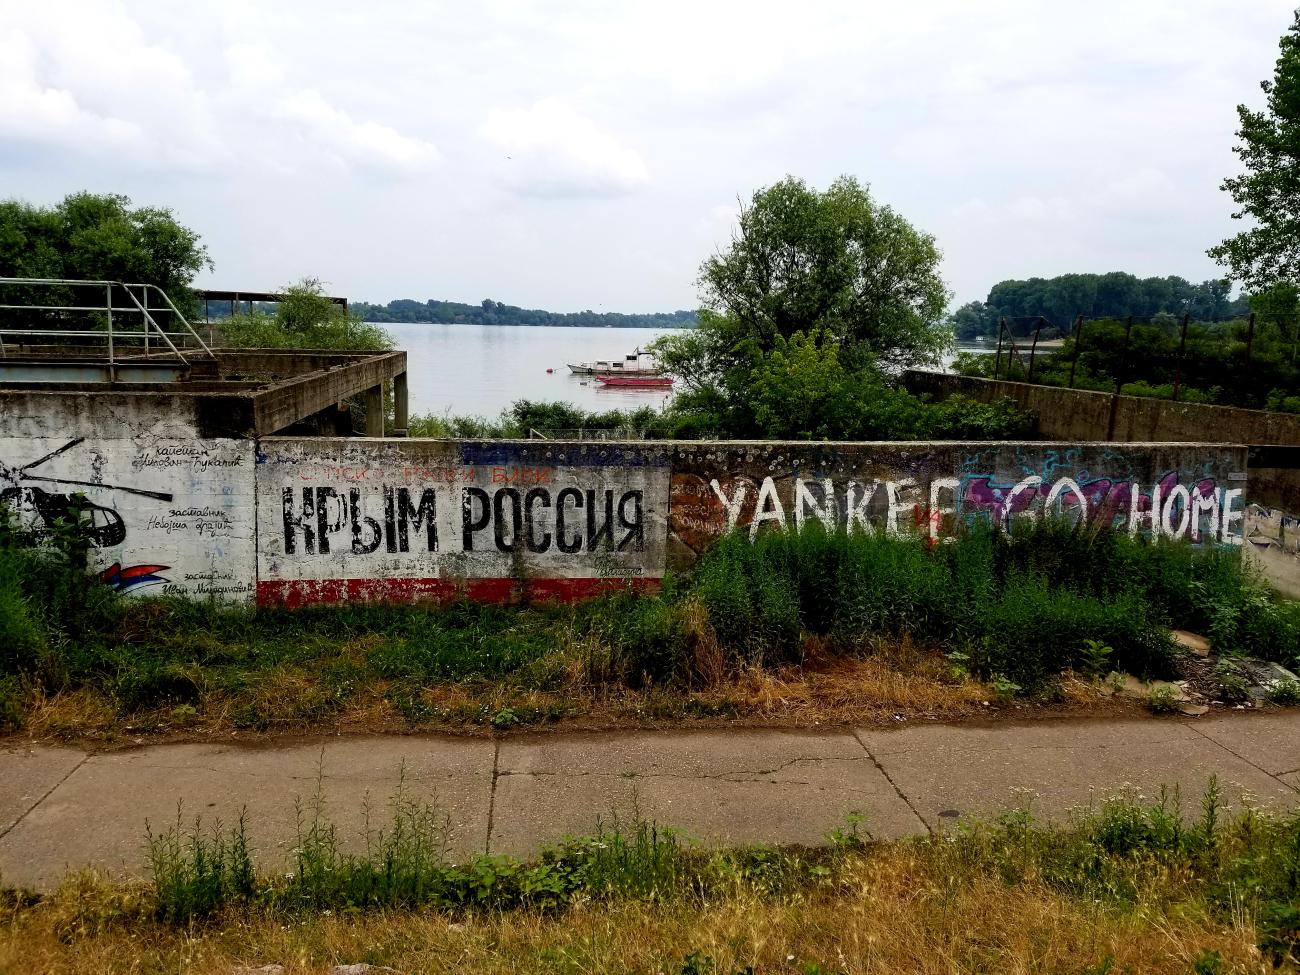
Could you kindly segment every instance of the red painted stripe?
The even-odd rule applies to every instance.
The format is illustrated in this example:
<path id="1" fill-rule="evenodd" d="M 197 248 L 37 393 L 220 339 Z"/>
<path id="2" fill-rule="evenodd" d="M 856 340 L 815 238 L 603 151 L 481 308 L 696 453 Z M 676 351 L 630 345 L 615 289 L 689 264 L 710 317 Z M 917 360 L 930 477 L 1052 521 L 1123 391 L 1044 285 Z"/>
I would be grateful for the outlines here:
<path id="1" fill-rule="evenodd" d="M 652 592 L 658 590 L 662 580 L 655 578 L 544 578 L 521 580 L 509 578 L 490 578 L 459 581 L 435 578 L 403 579 L 294 580 L 262 581 L 257 584 L 256 600 L 259 606 L 293 607 L 350 602 L 394 603 L 446 603 L 462 597 L 476 602 L 504 604 L 523 601 L 556 602 L 573 602 L 616 591 Z"/>

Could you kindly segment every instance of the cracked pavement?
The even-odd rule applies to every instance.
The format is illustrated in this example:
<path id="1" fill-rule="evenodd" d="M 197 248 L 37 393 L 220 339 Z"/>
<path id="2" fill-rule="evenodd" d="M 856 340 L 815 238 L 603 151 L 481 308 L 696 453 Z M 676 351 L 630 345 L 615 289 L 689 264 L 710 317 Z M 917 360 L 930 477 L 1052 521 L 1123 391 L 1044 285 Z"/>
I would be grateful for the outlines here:
<path id="1" fill-rule="evenodd" d="M 429 802 L 447 817 L 449 850 L 458 857 L 487 852 L 528 856 L 548 842 L 593 830 L 598 822 L 641 816 L 678 829 L 703 843 L 819 843 L 851 813 L 861 814 L 872 837 L 888 839 L 947 828 L 964 817 L 990 815 L 1027 803 L 1044 817 L 1058 817 L 1128 785 L 1151 797 L 1167 786 L 1192 810 L 1211 775 L 1217 776 L 1227 798 L 1292 807 L 1300 796 L 1300 710 L 1259 715 L 1235 714 L 1190 720 L 1153 718 L 909 725 L 888 729 L 736 730 L 510 735 L 493 740 L 442 736 L 332 737 L 281 744 L 169 744 L 98 753 L 10 741 L 0 746 L 0 884 L 49 888 L 70 870 L 93 865 L 127 877 L 146 874 L 146 825 L 155 832 L 175 823 L 232 824 L 244 812 L 255 856 L 264 871 L 282 868 L 319 802 L 350 849 L 363 849 L 366 830 L 382 827 L 394 794 Z"/>

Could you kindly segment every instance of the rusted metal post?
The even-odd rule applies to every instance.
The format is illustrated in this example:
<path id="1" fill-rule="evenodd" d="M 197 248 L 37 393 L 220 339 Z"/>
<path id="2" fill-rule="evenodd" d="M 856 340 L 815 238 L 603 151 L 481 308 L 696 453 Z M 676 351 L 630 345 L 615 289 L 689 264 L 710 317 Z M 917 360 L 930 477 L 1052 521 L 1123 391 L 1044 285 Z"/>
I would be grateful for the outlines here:
<path id="1" fill-rule="evenodd" d="M 1005 318 L 1000 320 L 997 352 L 995 362 L 995 369 L 993 379 L 997 380 L 999 375 L 1002 352 L 1003 335 L 1006 327 Z"/>
<path id="2" fill-rule="evenodd" d="M 1115 392 L 1118 396 L 1122 389 L 1122 379 L 1119 367 L 1127 362 L 1127 356 L 1130 345 L 1130 340 L 1133 322 L 1131 314 L 1126 320 L 1126 328 L 1124 340 L 1120 358 L 1117 364 L 1115 382 Z"/>
<path id="3" fill-rule="evenodd" d="M 1039 315 L 1031 346 L 1030 360 L 1028 374 L 1028 382 L 1033 384 L 1034 378 L 1036 355 L 1036 348 L 1045 318 Z"/>
<path id="4" fill-rule="evenodd" d="M 1068 384 L 1069 388 L 1074 388 L 1075 378 L 1077 365 L 1081 348 L 1081 343 L 1084 319 L 1082 313 L 1076 318 L 1075 335 L 1075 344 L 1074 355 L 1071 362 Z"/>
<path id="5" fill-rule="evenodd" d="M 1190 313 L 1185 313 L 1181 327 L 1181 335 L 1172 397 L 1172 401 L 1178 401 L 1181 387 L 1182 371 Z"/>

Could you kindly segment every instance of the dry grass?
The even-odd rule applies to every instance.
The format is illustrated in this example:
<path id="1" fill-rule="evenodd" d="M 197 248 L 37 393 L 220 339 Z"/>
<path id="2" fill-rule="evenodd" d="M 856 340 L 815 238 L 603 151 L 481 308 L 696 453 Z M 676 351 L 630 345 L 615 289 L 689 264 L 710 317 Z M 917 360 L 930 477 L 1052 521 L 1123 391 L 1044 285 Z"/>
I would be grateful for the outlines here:
<path id="1" fill-rule="evenodd" d="M 754 666 L 739 673 L 726 673 L 703 632 L 695 647 L 700 689 L 593 687 L 572 657 L 557 657 L 547 664 L 555 672 L 526 684 L 480 679 L 404 688 L 371 676 L 341 695 L 321 672 L 291 666 L 250 673 L 238 690 L 204 688 L 196 704 L 121 713 L 105 692 L 87 688 L 46 696 L 33 690 L 28 696 L 24 737 L 67 741 L 200 740 L 216 736 L 298 734 L 325 729 L 338 732 L 391 733 L 436 730 L 481 734 L 521 727 L 583 729 L 637 728 L 664 725 L 802 727 L 894 723 L 900 720 L 951 720 L 1013 711 L 1017 714 L 1114 710 L 1122 705 L 1101 695 L 1095 685 L 1066 676 L 1055 701 L 1007 701 L 981 682 L 956 674 L 942 654 L 918 648 L 908 641 L 877 644 L 858 657 L 827 653 L 814 638 L 808 640 L 804 665 L 772 669 Z M 358 657 L 367 651 L 363 640 L 348 649 Z"/>
<path id="2" fill-rule="evenodd" d="M 702 908 L 696 902 L 578 904 L 559 913 L 521 912 L 451 916 L 430 912 L 378 912 L 347 916 L 303 916 L 297 920 L 235 913 L 205 926 L 168 928 L 145 917 L 141 897 L 82 878 L 35 907 L 0 909 L 0 972 L 143 973 L 183 971 L 192 975 L 229 975 L 240 967 L 282 963 L 287 973 L 322 973 L 335 964 L 367 962 L 407 973 L 533 973 L 681 972 L 687 955 L 710 960 L 716 975 L 743 971 L 793 973 L 1131 972 L 1188 974 L 1203 951 L 1218 951 L 1224 972 L 1265 972 L 1248 918 L 1223 926 L 1188 904 L 1166 905 L 1158 892 L 1130 908 L 1105 907 L 1072 899 L 1033 879 L 1009 885 L 987 874 L 958 880 L 935 871 L 936 858 L 901 846 L 854 855 L 834 886 L 772 900 L 746 893 L 719 897 Z"/>

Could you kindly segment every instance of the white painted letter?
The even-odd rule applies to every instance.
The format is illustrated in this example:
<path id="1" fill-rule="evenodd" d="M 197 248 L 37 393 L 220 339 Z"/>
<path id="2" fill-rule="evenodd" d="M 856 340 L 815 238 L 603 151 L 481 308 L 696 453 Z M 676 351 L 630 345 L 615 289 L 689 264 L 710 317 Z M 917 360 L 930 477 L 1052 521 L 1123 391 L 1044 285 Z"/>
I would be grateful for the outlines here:
<path id="1" fill-rule="evenodd" d="M 916 502 L 902 501 L 899 494 L 904 490 L 915 489 L 917 485 L 913 479 L 905 478 L 897 482 L 885 481 L 888 501 L 888 511 L 886 521 L 886 532 L 891 535 L 901 535 L 906 533 L 905 529 L 900 527 L 898 523 L 898 516 L 904 514 L 911 514 Z"/>
<path id="2" fill-rule="evenodd" d="M 1176 484 L 1170 491 L 1162 507 L 1162 513 L 1160 521 L 1161 529 L 1166 536 L 1176 539 L 1181 538 L 1187 530 L 1191 520 L 1190 492 L 1183 484 Z M 1172 522 L 1172 514 L 1174 507 L 1180 496 L 1181 491 L 1182 515 L 1176 528 Z"/>
<path id="3" fill-rule="evenodd" d="M 1081 512 L 1081 519 L 1086 522 L 1088 512 L 1087 499 L 1077 482 L 1068 476 L 1056 481 L 1050 491 L 1045 504 L 1045 512 L 1051 512 L 1053 504 L 1059 504 L 1057 514 L 1063 513 L 1063 504 L 1060 504 L 1060 497 L 1067 490 L 1073 493 L 1078 499 Z"/>
<path id="4" fill-rule="evenodd" d="M 1032 488 L 1037 489 L 1042 483 L 1042 478 L 1037 475 L 1032 475 L 1023 479 L 1013 487 L 1004 500 L 1003 523 L 1005 528 L 1009 530 L 1015 499 L 1023 492 Z M 1037 513 L 1031 508 L 1024 512 L 1026 516 L 1032 519 L 1037 517 Z"/>
<path id="5" fill-rule="evenodd" d="M 823 494 L 821 502 L 813 495 L 802 478 L 797 478 L 795 484 L 795 507 L 794 511 L 796 527 L 802 529 L 806 519 L 806 509 L 810 507 L 827 531 L 835 531 L 835 498 L 832 480 L 828 478 L 821 481 Z"/>
<path id="6" fill-rule="evenodd" d="M 1131 490 L 1129 520 L 1129 532 L 1134 538 L 1141 533 L 1141 523 L 1145 515 L 1139 510 L 1141 495 L 1138 485 L 1135 480 L 1130 486 Z M 1153 537 L 1158 537 L 1160 532 L 1161 498 L 1162 491 L 1159 481 L 1153 485 L 1151 500 L 1151 509 L 1149 513 Z"/>
<path id="7" fill-rule="evenodd" d="M 1224 544 L 1241 546 L 1244 541 L 1242 534 L 1232 532 L 1231 527 L 1234 522 L 1241 522 L 1244 518 L 1244 509 L 1233 511 L 1233 502 L 1242 496 L 1242 489 L 1228 489 L 1224 494 L 1221 515 L 1221 538 Z"/>
<path id="8" fill-rule="evenodd" d="M 733 497 L 729 499 L 722 491 L 719 481 L 715 478 L 710 481 L 712 489 L 723 505 L 727 512 L 728 526 L 728 531 L 734 530 L 737 525 L 747 493 L 748 485 L 745 481 L 738 482 Z"/>
<path id="9" fill-rule="evenodd" d="M 871 534 L 874 530 L 869 520 L 868 507 L 878 487 L 878 482 L 872 482 L 868 485 L 861 485 L 862 489 L 861 495 L 855 501 L 854 497 L 855 491 L 859 486 L 857 481 L 849 481 L 846 490 L 846 530 L 851 532 L 855 527 L 860 527 L 862 531 Z"/>
<path id="10" fill-rule="evenodd" d="M 1217 539 L 1219 533 L 1220 511 L 1220 489 L 1214 489 L 1208 497 L 1202 495 L 1200 485 L 1193 487 L 1191 498 L 1192 515 L 1191 528 L 1191 540 L 1198 543 L 1201 539 L 1200 525 L 1202 511 L 1210 511 L 1209 534 L 1210 539 Z"/>
<path id="11" fill-rule="evenodd" d="M 777 493 L 773 479 L 769 476 L 764 478 L 760 487 L 753 518 L 750 527 L 750 534 L 751 542 L 756 536 L 760 525 L 766 521 L 774 521 L 782 531 L 786 528 L 784 508 Z M 767 507 L 770 500 L 771 508 Z"/>

